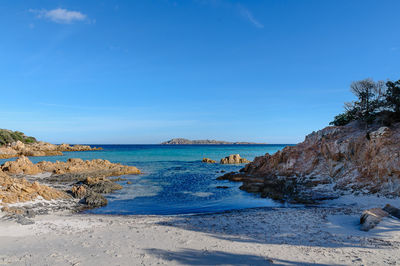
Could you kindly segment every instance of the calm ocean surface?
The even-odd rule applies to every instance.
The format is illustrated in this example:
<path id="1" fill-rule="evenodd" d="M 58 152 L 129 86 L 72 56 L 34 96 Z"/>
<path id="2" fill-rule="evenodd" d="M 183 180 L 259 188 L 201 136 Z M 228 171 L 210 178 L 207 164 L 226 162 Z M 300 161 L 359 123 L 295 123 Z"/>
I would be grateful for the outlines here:
<path id="1" fill-rule="evenodd" d="M 257 207 L 281 206 L 269 199 L 263 199 L 258 196 L 239 190 L 240 183 L 215 180 L 218 176 L 222 175 L 221 170 L 228 172 L 239 170 L 244 165 L 226 165 L 201 163 L 201 158 L 207 157 L 218 161 L 222 158 L 231 154 L 239 154 L 243 157 L 252 160 L 257 156 L 263 155 L 267 152 L 271 154 L 285 147 L 287 145 L 176 145 L 172 146 L 160 145 L 93 145 L 105 149 L 101 151 L 77 152 L 65 152 L 63 156 L 41 157 L 30 157 L 34 163 L 45 160 L 52 161 L 64 161 L 70 158 L 81 158 L 85 160 L 98 159 L 106 159 L 114 163 L 120 163 L 138 167 L 144 173 L 140 175 L 126 175 L 127 181 L 118 182 L 125 188 L 106 196 L 109 202 L 107 206 L 89 211 L 90 213 L 105 214 L 176 214 L 203 213 Z M 217 186 L 229 186 L 225 189 L 217 188 Z M 1 165 L 7 160 L 0 160 Z M 133 184 L 126 184 L 128 180 Z"/>

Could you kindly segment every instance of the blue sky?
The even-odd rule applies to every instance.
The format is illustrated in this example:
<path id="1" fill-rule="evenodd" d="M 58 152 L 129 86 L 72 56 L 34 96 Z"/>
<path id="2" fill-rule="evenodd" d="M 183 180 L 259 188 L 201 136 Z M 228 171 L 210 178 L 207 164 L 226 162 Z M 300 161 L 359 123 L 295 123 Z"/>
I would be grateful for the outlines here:
<path id="1" fill-rule="evenodd" d="M 354 100 L 348 88 L 351 81 L 369 77 L 375 79 L 400 79 L 400 21 L 398 17 L 400 1 L 336 0 L 280 0 L 258 1 L 189 0 L 181 1 L 158 0 L 128 1 L 0 1 L 0 90 L 1 94 L 0 127 L 23 131 L 40 139 L 55 143 L 157 143 L 175 137 L 280 143 L 296 143 L 303 140 L 306 134 L 324 127 L 342 110 L 344 102 Z"/>

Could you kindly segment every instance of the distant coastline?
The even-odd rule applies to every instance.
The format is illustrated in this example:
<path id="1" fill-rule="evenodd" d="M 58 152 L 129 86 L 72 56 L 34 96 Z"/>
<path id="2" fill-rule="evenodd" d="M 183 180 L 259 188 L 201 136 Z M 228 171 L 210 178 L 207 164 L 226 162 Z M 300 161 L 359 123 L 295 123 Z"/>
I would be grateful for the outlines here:
<path id="1" fill-rule="evenodd" d="M 183 138 L 175 138 L 161 143 L 161 145 L 202 145 L 206 144 L 215 145 L 250 145 L 248 144 L 255 145 L 259 145 L 268 144 L 266 143 L 244 142 L 230 142 L 226 141 L 210 140 L 191 140 Z"/>

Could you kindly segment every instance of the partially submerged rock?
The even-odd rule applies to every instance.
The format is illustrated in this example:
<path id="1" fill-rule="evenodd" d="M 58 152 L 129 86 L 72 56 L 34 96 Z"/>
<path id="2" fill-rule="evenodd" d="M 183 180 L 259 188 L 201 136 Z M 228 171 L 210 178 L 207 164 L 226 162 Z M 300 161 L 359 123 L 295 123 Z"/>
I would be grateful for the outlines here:
<path id="1" fill-rule="evenodd" d="M 112 181 L 108 180 L 104 178 L 87 178 L 83 183 L 87 186 L 89 190 L 99 193 L 105 194 L 110 193 L 116 190 L 119 190 L 123 188 L 122 186 Z"/>
<path id="2" fill-rule="evenodd" d="M 107 200 L 102 194 L 106 194 L 123 188 L 122 186 L 110 180 L 103 178 L 92 178 L 88 177 L 84 182 L 80 182 L 72 187 L 70 192 L 75 198 L 82 199 L 81 203 L 88 205 L 88 207 L 93 208 L 99 207 L 107 205 Z"/>
<path id="3" fill-rule="evenodd" d="M 204 163 L 216 163 L 216 161 L 208 158 L 203 158 L 202 161 Z"/>
<path id="4" fill-rule="evenodd" d="M 106 206 L 108 203 L 107 199 L 102 195 L 98 193 L 91 191 L 89 191 L 86 195 L 83 200 L 83 203 L 87 205 L 92 208 Z"/>
<path id="5" fill-rule="evenodd" d="M 240 158 L 242 157 L 238 154 L 233 154 L 235 155 L 230 155 L 220 160 L 220 163 L 223 164 L 237 164 L 250 163 L 250 161 L 244 158 Z"/>
<path id="6" fill-rule="evenodd" d="M 359 228 L 363 231 L 368 231 L 378 225 L 381 221 L 383 217 L 387 217 L 389 214 L 385 211 L 380 208 L 371 208 L 373 209 L 365 210 L 360 217 L 360 221 L 361 227 Z"/>

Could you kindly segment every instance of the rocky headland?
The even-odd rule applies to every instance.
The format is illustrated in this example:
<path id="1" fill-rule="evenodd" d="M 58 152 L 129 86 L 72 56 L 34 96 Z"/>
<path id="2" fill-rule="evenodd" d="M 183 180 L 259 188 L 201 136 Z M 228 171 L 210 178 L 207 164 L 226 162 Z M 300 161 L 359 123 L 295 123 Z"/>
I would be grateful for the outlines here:
<path id="1" fill-rule="evenodd" d="M 343 126 L 330 126 L 306 136 L 305 141 L 295 146 L 288 146 L 272 155 L 268 154 L 256 158 L 238 172 L 229 173 L 217 179 L 243 182 L 241 189 L 249 192 L 258 193 L 265 197 L 299 203 L 312 203 L 321 200 L 334 198 L 346 191 L 357 193 L 377 194 L 387 196 L 400 196 L 400 123 L 394 124 L 389 127 L 382 126 L 377 124 L 370 125 L 367 130 L 365 126 L 356 121 Z"/>
<path id="2" fill-rule="evenodd" d="M 45 142 L 40 141 L 31 143 L 25 143 L 19 140 L 11 143 L 7 143 L 6 145 L 0 146 L 0 159 L 6 159 L 15 157 L 26 156 L 52 156 L 63 155 L 63 151 L 86 151 L 101 150 L 102 148 L 91 147 L 88 145 L 74 145 L 72 146 L 68 144 L 64 144 L 58 145 L 52 144 Z"/>
<path id="3" fill-rule="evenodd" d="M 230 142 L 226 141 L 210 140 L 191 140 L 183 138 L 175 138 L 168 141 L 162 142 L 161 145 L 247 145 L 252 145 L 259 144 L 257 145 L 266 144 L 266 143 L 243 142 Z"/>

